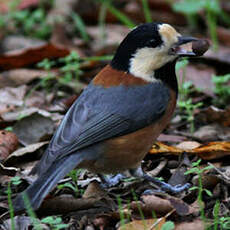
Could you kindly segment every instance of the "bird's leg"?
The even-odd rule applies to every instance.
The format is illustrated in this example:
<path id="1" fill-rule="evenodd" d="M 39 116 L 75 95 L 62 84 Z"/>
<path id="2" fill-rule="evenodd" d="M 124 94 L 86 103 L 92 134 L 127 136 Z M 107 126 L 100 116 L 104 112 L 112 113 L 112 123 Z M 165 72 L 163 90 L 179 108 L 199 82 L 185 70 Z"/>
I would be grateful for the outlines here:
<path id="1" fill-rule="evenodd" d="M 118 184 L 121 180 L 122 179 L 126 177 L 124 174 L 118 173 L 120 174 L 112 175 L 105 175 L 99 174 L 99 176 L 102 182 L 102 186 L 106 188 L 114 186 Z"/>
<path id="2" fill-rule="evenodd" d="M 167 183 L 155 178 L 150 176 L 143 172 L 142 168 L 140 167 L 138 167 L 138 168 L 130 170 L 129 170 L 131 175 L 134 175 L 132 176 L 142 178 L 144 179 L 151 182 L 156 185 L 159 186 L 162 191 L 174 193 L 179 193 L 189 188 L 191 184 L 187 183 L 183 185 L 178 184 L 180 185 L 173 186 Z M 147 189 L 146 193 L 150 193 L 149 189 L 148 191 Z"/>

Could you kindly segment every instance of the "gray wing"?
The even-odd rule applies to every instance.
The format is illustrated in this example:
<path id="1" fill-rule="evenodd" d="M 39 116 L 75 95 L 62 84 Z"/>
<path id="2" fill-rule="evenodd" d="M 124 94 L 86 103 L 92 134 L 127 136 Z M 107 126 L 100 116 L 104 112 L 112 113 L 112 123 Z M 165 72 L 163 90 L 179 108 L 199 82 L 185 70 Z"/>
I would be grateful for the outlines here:
<path id="1" fill-rule="evenodd" d="M 160 83 L 156 84 L 147 85 L 144 87 L 136 87 L 128 88 L 123 86 L 108 90 L 101 87 L 96 87 L 91 84 L 83 93 L 78 100 L 74 103 L 65 116 L 53 137 L 46 152 L 35 169 L 33 173 L 46 170 L 52 162 L 69 154 L 74 153 L 81 149 L 103 140 L 133 132 L 148 125 L 157 120 L 167 107 L 169 99 L 169 89 Z"/>

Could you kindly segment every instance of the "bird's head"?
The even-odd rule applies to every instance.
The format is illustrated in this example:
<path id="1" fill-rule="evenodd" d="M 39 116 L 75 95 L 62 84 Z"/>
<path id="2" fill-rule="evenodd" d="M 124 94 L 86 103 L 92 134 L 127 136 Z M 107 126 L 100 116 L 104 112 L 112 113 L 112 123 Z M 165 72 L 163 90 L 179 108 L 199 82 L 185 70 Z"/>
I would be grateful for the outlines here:
<path id="1" fill-rule="evenodd" d="M 137 77 L 140 77 L 146 80 L 150 81 L 154 81 L 154 72 L 162 67 L 168 63 L 172 62 L 179 57 L 184 56 L 196 56 L 196 54 L 191 51 L 186 50 L 181 48 L 181 45 L 197 40 L 196 38 L 183 36 L 179 33 L 171 26 L 169 24 L 157 23 L 147 23 L 139 26 L 133 29 L 125 38 L 121 43 L 117 50 L 115 55 L 111 63 L 112 67 L 118 70 L 124 71 L 132 74 Z"/>

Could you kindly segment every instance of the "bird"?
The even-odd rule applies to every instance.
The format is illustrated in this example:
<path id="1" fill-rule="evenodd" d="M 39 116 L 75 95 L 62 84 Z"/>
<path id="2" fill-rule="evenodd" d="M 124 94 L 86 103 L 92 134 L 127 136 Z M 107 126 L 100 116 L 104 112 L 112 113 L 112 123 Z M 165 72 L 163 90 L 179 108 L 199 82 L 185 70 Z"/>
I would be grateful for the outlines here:
<path id="1" fill-rule="evenodd" d="M 172 26 L 166 23 L 151 22 L 139 25 L 130 31 L 118 47 L 111 62 L 107 65 L 96 75 L 69 109 L 53 136 L 41 159 L 32 170 L 32 174 L 36 174 L 37 178 L 25 191 L 17 195 L 13 202 L 15 212 L 24 211 L 25 207 L 23 195 L 27 196 L 31 206 L 35 211 L 40 207 L 44 199 L 55 186 L 62 179 L 72 170 L 76 168 L 83 168 L 97 174 L 114 174 L 127 171 L 134 176 L 143 178 L 159 185 L 163 190 L 175 193 L 183 191 L 188 188 L 189 184 L 173 186 L 150 176 L 141 169 L 141 162 L 157 138 L 167 125 L 172 117 L 175 108 L 178 95 L 178 86 L 175 71 L 176 60 L 181 57 L 193 57 L 197 55 L 192 51 L 186 50 L 180 46 L 190 42 L 197 41 L 197 38 L 182 35 Z"/>

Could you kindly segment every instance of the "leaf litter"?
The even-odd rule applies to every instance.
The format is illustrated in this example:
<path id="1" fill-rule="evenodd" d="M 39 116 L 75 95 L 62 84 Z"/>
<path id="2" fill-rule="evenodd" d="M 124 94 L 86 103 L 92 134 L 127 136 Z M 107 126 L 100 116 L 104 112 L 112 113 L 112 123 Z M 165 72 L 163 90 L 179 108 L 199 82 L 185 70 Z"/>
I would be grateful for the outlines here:
<path id="1" fill-rule="evenodd" d="M 212 79 L 214 74 L 221 76 L 230 72 L 230 53 L 228 28 L 225 23 L 217 24 L 217 34 L 220 42 L 218 51 L 211 49 L 201 58 L 189 62 L 185 69 L 186 77 L 182 68 L 178 72 L 180 84 L 183 84 L 183 80 L 192 82 L 183 98 L 192 98 L 192 103 L 203 102 L 202 107 L 194 110 L 192 114 L 195 130 L 194 134 L 190 132 L 189 128 L 191 124 L 184 113 L 178 106 L 174 119 L 158 139 L 163 142 L 156 142 L 151 149 L 143 162 L 144 170 L 173 184 L 190 182 L 194 189 L 175 197 L 167 196 L 158 192 L 147 196 L 141 194 L 147 189 L 151 189 L 152 185 L 146 182 L 125 179 L 115 187 L 103 189 L 93 180 L 100 181 L 93 173 L 79 171 L 77 187 L 79 192 L 71 190 L 75 185 L 74 180 L 68 179 L 60 184 L 70 183 L 62 189 L 55 188 L 47 198 L 37 213 L 37 218 L 43 229 L 52 229 L 51 225 L 41 222 L 42 216 L 49 216 L 60 215 L 63 223 L 69 224 L 69 229 L 124 229 L 163 229 L 162 224 L 173 224 L 175 229 L 205 229 L 205 224 L 213 225 L 215 200 L 219 200 L 221 208 L 219 212 L 224 221 L 228 221 L 227 217 L 230 212 L 228 203 L 229 199 L 229 166 L 230 142 L 229 102 L 227 101 L 219 107 L 213 102 L 221 96 L 215 94 L 215 84 Z M 13 186 L 13 195 L 24 190 L 32 178 L 29 174 L 30 169 L 42 155 L 47 144 L 64 114 L 78 96 L 80 91 L 108 61 L 90 61 L 80 65 L 83 71 L 82 75 L 78 77 L 74 84 L 82 84 L 78 89 L 71 84 L 71 80 L 65 82 L 58 79 L 67 77 L 60 70 L 61 64 L 57 59 L 69 55 L 73 50 L 78 52 L 80 57 L 88 57 L 98 55 L 111 55 L 114 51 L 129 29 L 121 23 L 119 19 L 108 9 L 100 26 L 94 24 L 98 21 L 98 15 L 103 13 L 103 4 L 92 2 L 68 1 L 64 6 L 62 1 L 55 0 L 53 6 L 44 5 L 47 16 L 45 20 L 53 28 L 50 38 L 45 41 L 22 34 L 13 38 L 5 32 L 8 26 L 1 31 L 0 80 L 0 126 L 12 131 L 1 130 L 0 135 L 1 150 L 0 175 L 0 217 L 6 210 L 7 204 L 6 185 L 14 176 L 24 175 L 24 182 L 19 186 Z M 208 22 L 202 10 L 197 15 L 202 23 L 196 28 L 191 30 L 185 16 L 180 13 L 175 12 L 169 3 L 156 0 L 149 0 L 150 13 L 153 20 L 161 21 L 181 27 L 180 31 L 203 38 L 208 38 L 208 28 L 203 26 Z M 141 1 L 124 1 L 113 5 L 137 24 L 144 22 L 145 16 L 141 8 Z M 203 192 L 203 200 L 206 223 L 202 220 L 198 196 L 198 191 L 194 188 L 199 186 L 200 177 L 204 188 L 210 192 L 214 198 Z M 86 41 L 71 18 L 71 12 L 75 12 L 82 18 L 90 42 Z M 15 222 L 19 229 L 27 229 L 32 226 L 30 219 L 27 215 L 15 217 Z M 39 8 L 38 1 L 21 1 L 17 8 L 19 12 L 23 9 L 34 11 Z M 45 58 L 50 59 L 56 63 L 45 70 L 38 69 L 37 64 Z M 1 12 L 9 11 L 7 0 L 0 3 Z M 9 218 L 4 224 L 0 224 L 0 228 L 9 229 L 11 224 Z M 229 12 L 229 8 L 224 1 L 220 1 L 223 12 Z M 54 21 L 56 15 L 62 15 L 64 21 Z M 196 171 L 207 167 L 211 166 L 199 176 Z M 184 175 L 187 169 L 194 170 L 190 175 Z M 199 165 L 194 166 L 199 158 L 203 159 Z M 37 85 L 43 78 L 43 84 Z M 52 74 L 52 79 L 46 78 Z M 49 90 L 49 81 L 52 86 Z M 218 225 L 225 224 L 219 221 Z"/>

